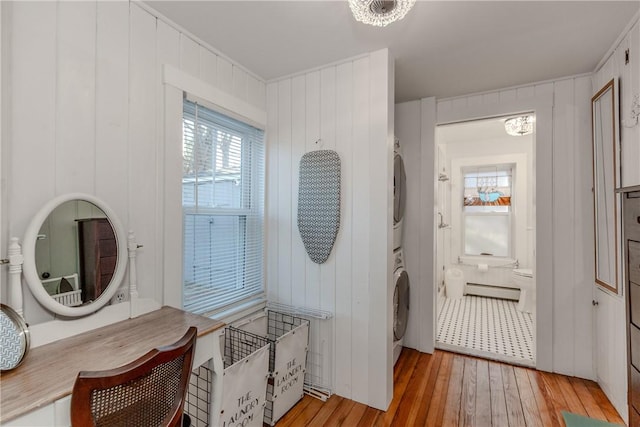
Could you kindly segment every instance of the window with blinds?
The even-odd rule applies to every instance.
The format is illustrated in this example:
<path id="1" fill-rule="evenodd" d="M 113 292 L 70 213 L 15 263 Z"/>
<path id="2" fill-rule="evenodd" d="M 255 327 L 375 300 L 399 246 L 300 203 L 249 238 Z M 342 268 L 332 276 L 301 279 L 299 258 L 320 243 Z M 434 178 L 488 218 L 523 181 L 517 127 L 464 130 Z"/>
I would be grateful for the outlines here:
<path id="1" fill-rule="evenodd" d="M 263 131 L 185 99 L 183 113 L 183 174 L 182 191 L 184 238 L 183 304 L 186 311 L 206 315 L 213 314 L 230 306 L 263 293 L 263 233 L 264 199 L 264 135 Z"/>
<path id="2" fill-rule="evenodd" d="M 502 257 L 510 256 L 511 244 L 512 172 L 514 165 L 489 165 L 463 171 L 464 184 L 462 225 L 465 255 L 488 255 Z"/>

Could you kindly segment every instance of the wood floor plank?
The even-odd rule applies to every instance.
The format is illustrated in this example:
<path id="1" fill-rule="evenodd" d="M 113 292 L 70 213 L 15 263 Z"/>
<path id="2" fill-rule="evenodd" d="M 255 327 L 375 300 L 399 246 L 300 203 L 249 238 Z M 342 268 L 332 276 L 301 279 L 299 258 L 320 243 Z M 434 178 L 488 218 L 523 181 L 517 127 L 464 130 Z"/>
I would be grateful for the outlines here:
<path id="1" fill-rule="evenodd" d="M 510 426 L 525 426 L 526 422 L 524 416 L 522 405 L 515 377 L 514 368 L 513 366 L 502 364 L 501 366 L 507 412 L 508 420 Z"/>
<path id="2" fill-rule="evenodd" d="M 323 405 L 324 402 L 318 399 L 308 396 L 304 396 L 310 398 L 311 400 L 298 415 L 284 423 L 282 427 L 297 426 L 307 426 L 311 421 L 317 414 Z"/>
<path id="3" fill-rule="evenodd" d="M 336 395 L 333 395 L 323 404 L 321 408 L 313 418 L 308 424 L 309 427 L 320 427 L 325 426 L 328 420 L 332 417 L 334 412 L 342 401 L 345 399 Z"/>
<path id="4" fill-rule="evenodd" d="M 464 362 L 464 368 L 462 388 L 459 425 L 461 426 L 476 427 L 476 396 L 477 374 L 477 360 L 472 358 L 466 358 Z"/>
<path id="5" fill-rule="evenodd" d="M 446 401 L 446 396 L 448 395 L 449 379 L 451 372 L 453 361 L 453 354 L 446 352 L 443 356 L 435 386 L 432 400 L 430 401 L 429 408 L 425 425 L 430 427 L 435 426 L 442 426 Z"/>
<path id="6" fill-rule="evenodd" d="M 598 385 L 598 384 L 592 381 L 584 380 L 585 384 L 596 402 L 602 410 L 606 417 L 608 422 L 620 424 L 623 424 L 623 420 L 608 399 L 601 388 Z"/>
<path id="7" fill-rule="evenodd" d="M 413 425 L 418 408 L 423 401 L 424 391 L 430 372 L 431 360 L 432 356 L 430 354 L 422 353 L 419 356 L 408 385 L 402 397 L 395 415 L 391 423 L 391 426 L 403 427 L 409 425 Z"/>
<path id="8" fill-rule="evenodd" d="M 346 427 L 350 427 L 358 425 L 365 412 L 368 407 L 361 403 L 355 402 L 350 412 L 345 419 L 342 425 Z"/>
<path id="9" fill-rule="evenodd" d="M 453 358 L 451 373 L 449 377 L 449 383 L 442 425 L 447 426 L 456 426 L 459 424 L 462 389 L 462 384 L 464 369 L 464 362 L 465 358 L 456 354 Z"/>
<path id="10" fill-rule="evenodd" d="M 443 352 L 437 351 L 430 359 L 427 375 L 426 373 L 427 380 L 423 387 L 421 387 L 421 393 L 417 397 L 417 404 L 414 403 L 412 411 L 407 421 L 411 425 L 424 426 L 426 422 L 430 404 L 435 398 L 434 394 L 439 371 L 442 364 Z"/>
<path id="11" fill-rule="evenodd" d="M 313 400 L 318 400 L 306 394 L 301 401 L 297 404 L 280 419 L 277 423 L 278 427 L 288 427 L 295 424 L 295 420 L 306 408 Z"/>
<path id="12" fill-rule="evenodd" d="M 572 376 L 569 380 L 578 398 L 584 407 L 589 417 L 600 420 L 605 421 L 607 420 L 606 416 L 593 397 L 587 388 L 583 380 Z"/>
<path id="13" fill-rule="evenodd" d="M 492 425 L 494 427 L 498 427 L 507 426 L 509 422 L 507 414 L 505 395 L 502 374 L 501 364 L 494 362 L 489 362 L 489 368 L 490 402 Z"/>
<path id="14" fill-rule="evenodd" d="M 528 377 L 526 368 L 514 367 L 514 372 L 519 394 L 524 417 L 527 427 L 542 427 L 544 426 L 541 419 L 531 384 Z"/>
<path id="15" fill-rule="evenodd" d="M 536 403 L 541 420 L 544 426 L 554 427 L 558 427 L 562 425 L 560 412 L 558 409 L 557 414 L 550 394 L 546 387 L 542 378 L 537 371 L 528 368 L 527 373 L 529 378 Z"/>
<path id="16" fill-rule="evenodd" d="M 548 390 L 552 400 L 555 409 L 558 413 L 561 411 L 569 411 L 569 408 L 567 404 L 562 391 L 553 374 L 546 372 L 538 372 L 542 378 L 547 390 Z M 564 423 L 561 418 L 561 424 L 565 424 Z"/>
<path id="17" fill-rule="evenodd" d="M 477 373 L 476 394 L 476 418 L 477 426 L 492 426 L 491 409 L 491 396 L 490 387 L 489 366 L 488 361 L 479 359 L 481 360 L 477 360 L 477 365 L 476 369 Z"/>
<path id="18" fill-rule="evenodd" d="M 468 425 L 482 427 L 564 427 L 564 422 L 560 411 L 566 410 L 584 415 L 614 423 L 623 424 L 622 420 L 597 384 L 591 381 L 574 378 L 436 350 L 433 355 L 423 354 L 408 349 L 402 356 L 402 364 L 398 363 L 395 368 L 396 388 L 390 407 L 393 411 L 384 412 L 338 396 L 332 396 L 326 403 L 307 395 L 278 422 L 277 427 L 320 426 L 339 427 L 451 426 Z"/>
<path id="19" fill-rule="evenodd" d="M 555 378 L 563 394 L 565 400 L 568 406 L 570 412 L 584 416 L 588 416 L 587 412 L 582 403 L 575 392 L 569 380 L 569 377 L 562 375 L 556 375 Z"/>
<path id="20" fill-rule="evenodd" d="M 394 385 L 398 380 L 398 379 L 401 374 L 405 369 L 405 365 L 410 355 L 414 350 L 406 348 L 402 348 L 401 352 L 397 362 L 394 368 Z"/>
<path id="21" fill-rule="evenodd" d="M 336 408 L 333 412 L 332 416 L 328 419 L 324 425 L 326 427 L 337 427 L 342 426 L 349 414 L 352 412 L 356 402 L 348 399 L 343 398 Z"/>
<path id="22" fill-rule="evenodd" d="M 403 349 L 403 353 L 407 351 L 407 355 L 404 364 L 400 369 L 401 371 L 397 378 L 397 382 L 394 383 L 394 395 L 391 403 L 388 409 L 381 417 L 378 423 L 385 426 L 389 426 L 396 414 L 397 409 L 405 392 L 410 379 L 413 374 L 417 362 L 419 357 L 419 352 L 412 349 Z"/>
<path id="23" fill-rule="evenodd" d="M 366 407 L 366 408 L 362 417 L 356 427 L 370 427 L 376 425 L 376 421 L 379 417 L 381 411 L 378 410 L 371 407 Z"/>

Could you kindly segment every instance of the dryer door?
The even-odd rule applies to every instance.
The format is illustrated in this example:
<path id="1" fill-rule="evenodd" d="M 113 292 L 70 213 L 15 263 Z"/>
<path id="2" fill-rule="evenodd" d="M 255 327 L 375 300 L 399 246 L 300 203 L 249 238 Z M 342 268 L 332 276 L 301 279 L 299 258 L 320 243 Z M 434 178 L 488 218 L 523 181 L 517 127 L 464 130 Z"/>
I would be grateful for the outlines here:
<path id="1" fill-rule="evenodd" d="M 394 333 L 394 339 L 398 340 L 404 337 L 406 331 L 409 307 L 409 280 L 407 272 L 403 269 L 401 269 L 395 273 L 395 285 L 393 301 L 394 317 L 393 329 Z"/>
<path id="2" fill-rule="evenodd" d="M 403 159 L 400 154 L 395 154 L 394 159 L 394 225 L 401 221 L 404 215 L 405 208 L 406 188 L 406 177 Z"/>

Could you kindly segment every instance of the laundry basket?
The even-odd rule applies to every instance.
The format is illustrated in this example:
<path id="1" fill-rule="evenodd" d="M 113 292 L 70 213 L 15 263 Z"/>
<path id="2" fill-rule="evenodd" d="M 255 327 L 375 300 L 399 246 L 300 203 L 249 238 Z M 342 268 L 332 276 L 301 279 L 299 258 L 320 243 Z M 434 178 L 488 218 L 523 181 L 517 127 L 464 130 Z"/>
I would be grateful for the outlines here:
<path id="1" fill-rule="evenodd" d="M 267 386 L 267 399 L 264 414 L 264 422 L 272 426 L 303 397 L 303 390 L 308 347 L 309 327 L 310 322 L 306 319 L 271 310 L 266 310 L 264 315 L 240 327 L 244 330 L 264 336 L 270 344 L 269 368 L 270 376 Z"/>
<path id="2" fill-rule="evenodd" d="M 266 392 L 268 377 L 270 342 L 264 337 L 233 327 L 227 327 L 225 332 L 223 388 L 221 409 L 218 426 L 258 426 L 262 425 L 266 403 Z"/>

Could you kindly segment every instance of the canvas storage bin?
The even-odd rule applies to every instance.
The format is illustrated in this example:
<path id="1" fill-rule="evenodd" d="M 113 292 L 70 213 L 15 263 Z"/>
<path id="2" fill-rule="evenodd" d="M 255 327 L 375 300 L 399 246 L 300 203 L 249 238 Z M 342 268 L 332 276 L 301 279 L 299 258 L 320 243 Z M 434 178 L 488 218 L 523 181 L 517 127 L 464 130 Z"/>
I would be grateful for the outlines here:
<path id="1" fill-rule="evenodd" d="M 227 327 L 225 331 L 223 386 L 221 412 L 220 411 L 218 426 L 223 427 L 235 427 L 262 426 L 266 403 L 266 392 L 269 375 L 269 365 L 270 343 L 265 337 L 232 327 Z"/>
<path id="2" fill-rule="evenodd" d="M 304 379 L 306 370 L 306 360 L 308 348 L 309 330 L 309 320 L 271 310 L 266 310 L 264 315 L 241 326 L 243 330 L 265 337 L 270 344 L 269 367 L 270 376 L 267 386 L 267 392 L 266 405 L 264 413 L 264 422 L 272 426 L 298 402 L 303 396 Z"/>

